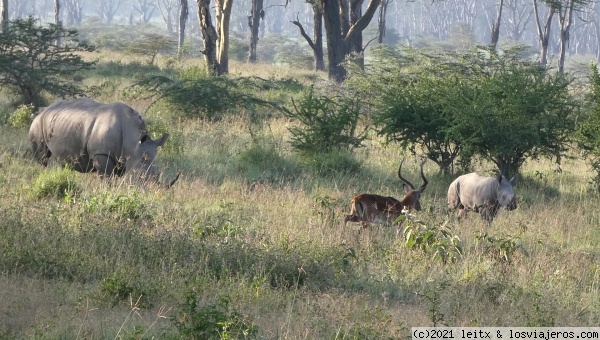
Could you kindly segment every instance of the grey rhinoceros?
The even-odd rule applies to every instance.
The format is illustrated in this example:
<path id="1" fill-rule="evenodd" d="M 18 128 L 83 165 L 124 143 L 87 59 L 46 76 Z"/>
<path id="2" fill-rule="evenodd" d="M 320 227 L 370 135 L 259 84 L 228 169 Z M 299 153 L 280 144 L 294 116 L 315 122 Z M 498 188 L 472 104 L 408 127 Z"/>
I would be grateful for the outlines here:
<path id="1" fill-rule="evenodd" d="M 508 210 L 513 210 L 517 208 L 516 200 L 513 188 L 517 181 L 515 176 L 510 181 L 500 174 L 495 177 L 485 177 L 481 176 L 476 173 L 472 173 L 460 176 L 451 183 L 448 190 L 448 207 L 455 209 L 461 209 L 461 216 L 471 210 L 480 213 L 482 218 L 489 223 L 493 220 L 499 208 L 503 207 Z"/>
<path id="2" fill-rule="evenodd" d="M 29 140 L 35 159 L 46 167 L 49 159 L 53 154 L 60 162 L 69 164 L 78 172 L 98 172 L 102 177 L 121 176 L 127 172 L 139 173 L 142 179 L 156 181 L 160 173 L 153 163 L 156 156 L 158 147 L 163 145 L 170 135 L 166 134 L 154 141 L 147 133 L 146 125 L 137 111 L 122 103 L 101 104 L 86 97 L 72 100 L 59 100 L 44 109 L 34 118 L 29 131 Z M 177 178 L 167 185 L 172 186 Z"/>

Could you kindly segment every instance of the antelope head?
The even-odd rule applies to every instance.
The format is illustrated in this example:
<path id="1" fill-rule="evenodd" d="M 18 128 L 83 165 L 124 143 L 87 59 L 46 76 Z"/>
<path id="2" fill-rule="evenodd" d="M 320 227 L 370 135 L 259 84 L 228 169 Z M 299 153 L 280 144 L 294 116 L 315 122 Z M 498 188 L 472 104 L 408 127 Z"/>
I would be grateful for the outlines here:
<path id="1" fill-rule="evenodd" d="M 401 200 L 402 206 L 419 211 L 422 209 L 420 202 L 420 198 L 426 187 L 428 183 L 427 179 L 424 175 L 423 168 L 424 161 L 421 162 L 420 169 L 420 174 L 423 181 L 423 184 L 417 189 L 412 183 L 402 176 L 401 171 L 404 160 L 402 160 L 399 167 L 398 171 L 398 175 L 399 179 L 403 182 L 405 191 L 405 197 Z"/>

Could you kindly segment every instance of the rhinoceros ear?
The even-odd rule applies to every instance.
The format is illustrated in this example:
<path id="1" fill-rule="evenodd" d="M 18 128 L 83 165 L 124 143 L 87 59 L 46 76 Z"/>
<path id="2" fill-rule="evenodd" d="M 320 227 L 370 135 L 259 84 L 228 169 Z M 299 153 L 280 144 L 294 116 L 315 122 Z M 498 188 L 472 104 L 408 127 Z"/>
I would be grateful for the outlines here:
<path id="1" fill-rule="evenodd" d="M 496 177 L 496 178 L 499 184 L 500 182 L 501 184 L 502 178 L 503 180 L 503 175 L 500 173 L 498 173 Z"/>
<path id="2" fill-rule="evenodd" d="M 156 146 L 162 146 L 167 140 L 169 136 L 169 134 L 163 134 L 163 136 L 155 141 Z"/>
<path id="3" fill-rule="evenodd" d="M 145 134 L 141 137 L 140 143 L 142 143 L 142 144 L 148 141 L 153 142 L 157 147 L 161 146 L 165 143 L 169 136 L 169 134 L 165 134 L 160 138 L 154 141 L 153 141 L 149 135 Z"/>
<path id="4" fill-rule="evenodd" d="M 510 179 L 509 182 L 512 186 L 515 186 L 518 181 L 518 176 L 515 175 L 515 176 Z"/>

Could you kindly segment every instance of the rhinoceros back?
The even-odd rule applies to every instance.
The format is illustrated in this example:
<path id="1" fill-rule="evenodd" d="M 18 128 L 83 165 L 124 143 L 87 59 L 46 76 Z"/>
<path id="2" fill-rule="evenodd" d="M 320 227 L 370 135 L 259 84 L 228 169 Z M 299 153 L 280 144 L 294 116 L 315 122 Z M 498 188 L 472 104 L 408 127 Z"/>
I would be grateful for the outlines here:
<path id="1" fill-rule="evenodd" d="M 449 206 L 452 208 L 462 206 L 468 209 L 474 209 L 485 204 L 491 200 L 495 200 L 496 194 L 494 189 L 498 186 L 494 184 L 494 178 L 481 176 L 476 173 L 472 173 L 460 176 L 450 185 L 448 196 Z"/>
<path id="2" fill-rule="evenodd" d="M 112 172 L 117 164 L 124 163 L 126 158 L 134 156 L 136 146 L 146 131 L 145 125 L 139 114 L 127 105 L 121 103 L 101 104 L 86 97 L 74 100 L 65 100 L 55 102 L 42 111 L 34 120 L 30 129 L 29 138 L 37 159 L 43 162 L 39 157 L 44 153 L 43 147 L 47 148 L 46 156 L 52 154 L 61 162 L 71 164 L 76 171 L 87 172 L 97 170 L 93 163 L 99 159 L 106 159 L 108 163 L 114 164 L 106 172 Z"/>

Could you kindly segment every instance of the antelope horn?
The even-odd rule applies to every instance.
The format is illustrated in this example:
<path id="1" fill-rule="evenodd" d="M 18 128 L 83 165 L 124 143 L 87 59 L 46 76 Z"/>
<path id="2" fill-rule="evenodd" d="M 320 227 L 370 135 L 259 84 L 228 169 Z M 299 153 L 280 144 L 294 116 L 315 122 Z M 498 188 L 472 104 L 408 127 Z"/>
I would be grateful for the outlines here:
<path id="1" fill-rule="evenodd" d="M 428 183 L 428 182 L 425 176 L 424 177 L 423 166 L 425 162 L 425 158 L 421 163 L 420 170 L 421 177 L 423 181 L 423 183 L 419 189 L 419 190 L 421 193 L 424 192 L 425 189 Z"/>
<path id="2" fill-rule="evenodd" d="M 403 159 L 400 164 L 398 171 L 398 176 L 400 180 L 404 183 L 404 185 L 408 186 L 410 189 L 415 190 L 415 186 L 409 181 L 406 179 L 402 177 L 401 172 L 402 165 L 404 161 L 404 159 Z"/>

